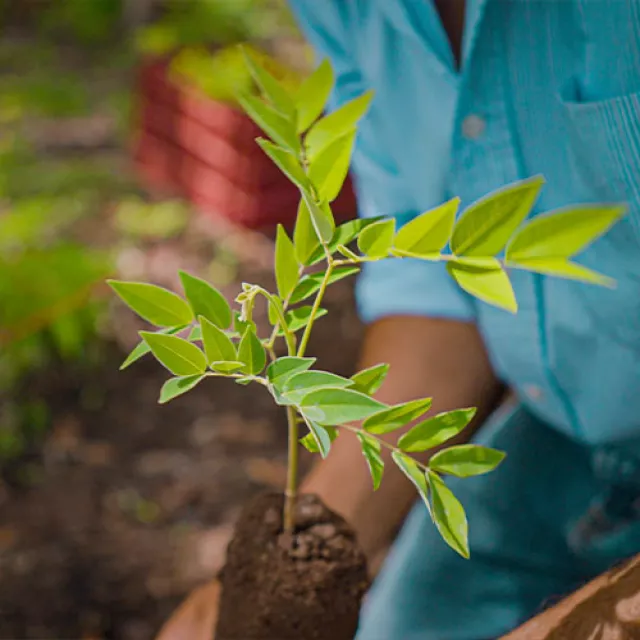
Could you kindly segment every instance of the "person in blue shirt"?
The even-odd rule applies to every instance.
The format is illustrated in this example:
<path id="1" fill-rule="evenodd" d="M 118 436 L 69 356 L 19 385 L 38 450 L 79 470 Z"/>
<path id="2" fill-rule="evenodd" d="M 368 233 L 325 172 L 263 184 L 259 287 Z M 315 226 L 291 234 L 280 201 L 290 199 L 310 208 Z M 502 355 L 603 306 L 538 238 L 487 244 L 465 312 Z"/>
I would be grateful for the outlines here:
<path id="1" fill-rule="evenodd" d="M 380 392 L 382 400 L 395 403 L 427 395 L 434 397 L 434 411 L 478 405 L 480 417 L 464 437 L 505 450 L 509 456 L 494 474 L 450 483 L 469 516 L 471 560 L 463 560 L 443 544 L 422 503 L 414 506 L 395 540 L 364 606 L 358 640 L 483 640 L 499 637 L 538 612 L 548 599 L 565 594 L 619 560 L 640 551 L 640 0 L 289 0 L 292 9 L 319 58 L 329 58 L 338 76 L 333 107 L 373 88 L 373 106 L 361 125 L 353 166 L 361 216 L 394 215 L 400 223 L 457 195 L 465 206 L 499 186 L 540 174 L 547 180 L 532 215 L 579 202 L 628 202 L 630 214 L 579 257 L 581 262 L 617 279 L 615 290 L 521 272 L 511 274 L 520 310 L 515 316 L 472 299 L 456 286 L 439 264 L 401 260 L 369 264 L 358 282 L 357 303 L 367 325 L 362 364 L 391 363 L 390 376 Z M 380 490 L 374 494 L 356 443 L 346 438 L 337 440 L 332 455 L 315 470 L 305 486 L 353 523 L 368 554 L 374 559 L 389 543 L 416 497 L 412 488 L 390 464 Z M 501 403 L 503 384 L 512 392 L 510 401 Z"/>
<path id="2" fill-rule="evenodd" d="M 303 486 L 349 520 L 373 563 L 390 549 L 364 606 L 357 640 L 486 640 L 499 637 L 539 612 L 546 602 L 568 593 L 622 559 L 640 552 L 640 0 L 289 0 L 292 9 L 319 58 L 329 58 L 337 75 L 334 107 L 372 88 L 376 96 L 359 132 L 353 164 L 361 216 L 395 216 L 400 224 L 456 195 L 466 205 L 504 185 L 542 173 L 547 183 L 531 215 L 577 203 L 625 201 L 630 213 L 578 258 L 582 263 L 615 278 L 618 287 L 610 289 L 522 272 L 511 273 L 520 312 L 515 316 L 471 298 L 456 286 L 440 264 L 399 260 L 368 264 L 358 282 L 357 301 L 366 329 L 361 365 L 392 364 L 379 398 L 391 404 L 433 395 L 435 412 L 477 405 L 477 420 L 462 436 L 507 451 L 507 459 L 493 474 L 449 483 L 469 515 L 471 560 L 463 560 L 443 543 L 411 486 L 392 463 L 387 465 L 381 489 L 374 493 L 356 439 L 340 438 Z"/>

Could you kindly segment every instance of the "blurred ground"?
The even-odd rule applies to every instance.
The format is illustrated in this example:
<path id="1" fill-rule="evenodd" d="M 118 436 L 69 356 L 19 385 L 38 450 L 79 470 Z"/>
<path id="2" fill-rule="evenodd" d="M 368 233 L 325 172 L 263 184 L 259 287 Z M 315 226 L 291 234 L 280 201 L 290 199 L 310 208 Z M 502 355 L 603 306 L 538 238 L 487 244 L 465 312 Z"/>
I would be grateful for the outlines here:
<path id="1" fill-rule="evenodd" d="M 141 329 L 126 309 L 111 303 L 109 313 L 100 315 L 98 336 L 80 344 L 80 358 L 50 358 L 22 375 L 0 399 L 0 425 L 4 430 L 8 408 L 45 407 L 44 429 L 18 450 L 0 451 L 0 638 L 64 638 L 148 640 L 187 592 L 217 572 L 235 513 L 246 498 L 263 487 L 282 487 L 285 473 L 285 433 L 283 417 L 260 391 L 214 380 L 163 408 L 156 403 L 165 374 L 149 357 L 121 373 L 117 369 Z M 228 237 L 215 225 L 189 211 L 186 228 L 163 239 L 133 239 L 122 232 L 114 218 L 123 199 L 144 196 L 135 179 L 127 152 L 130 92 L 135 72 L 134 58 L 117 49 L 95 56 L 7 32 L 0 46 L 0 217 L 25 204 L 63 207 L 81 204 L 71 235 L 89 248 L 108 248 L 118 277 L 149 280 L 175 288 L 178 267 L 210 278 L 228 292 L 236 291 L 243 280 L 267 284 L 271 246 L 264 238 L 241 234 Z M 353 370 L 360 328 L 354 313 L 351 284 L 334 284 L 326 301 L 331 314 L 320 320 L 309 352 L 320 356 L 320 366 L 347 375 Z"/>

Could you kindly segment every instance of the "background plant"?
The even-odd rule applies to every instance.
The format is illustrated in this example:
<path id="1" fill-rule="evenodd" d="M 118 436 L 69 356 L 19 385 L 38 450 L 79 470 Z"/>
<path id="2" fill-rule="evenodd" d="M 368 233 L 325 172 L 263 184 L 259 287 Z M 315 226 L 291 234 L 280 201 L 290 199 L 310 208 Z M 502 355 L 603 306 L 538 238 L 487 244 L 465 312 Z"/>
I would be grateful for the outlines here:
<path id="1" fill-rule="evenodd" d="M 348 172 L 358 124 L 370 106 L 372 94 L 367 92 L 322 118 L 334 80 L 330 65 L 325 62 L 294 92 L 284 87 L 249 54 L 246 61 L 261 95 L 240 95 L 242 107 L 270 138 L 256 140 L 262 149 L 298 188 L 301 198 L 293 239 L 279 226 L 275 245 L 276 292 L 246 282 L 232 305 L 208 282 L 181 271 L 184 298 L 168 290 L 145 283 L 110 281 L 111 286 L 127 305 L 158 329 L 141 332 L 142 341 L 124 362 L 123 368 L 150 352 L 172 373 L 159 394 L 163 403 L 189 391 L 208 377 L 227 377 L 241 384 L 254 383 L 265 388 L 286 412 L 289 432 L 289 461 L 283 526 L 290 532 L 294 527 L 293 508 L 297 491 L 298 443 L 325 457 L 341 431 L 358 438 L 376 489 L 384 472 L 382 448 L 390 449 L 392 460 L 414 485 L 444 540 L 461 555 L 468 557 L 468 525 L 463 507 L 442 479 L 443 474 L 464 477 L 490 472 L 504 459 L 504 453 L 470 443 L 441 449 L 425 465 L 412 455 L 446 444 L 466 427 L 476 411 L 470 407 L 422 419 L 432 405 L 429 397 L 389 406 L 373 397 L 388 372 L 388 365 L 381 363 L 347 378 L 313 368 L 315 359 L 305 355 L 313 326 L 327 311 L 321 306 L 328 285 L 357 273 L 363 263 L 387 259 L 414 259 L 447 263 L 448 272 L 463 289 L 479 299 L 513 313 L 518 307 L 507 270 L 518 269 L 609 285 L 612 281 L 571 259 L 623 215 L 624 206 L 579 206 L 539 216 L 526 223 L 544 180 L 538 176 L 505 187 L 476 202 L 458 216 L 458 198 L 424 213 L 398 230 L 394 218 L 360 219 L 336 227 L 331 209 Z M 258 299 L 267 300 L 272 331 L 269 336 L 259 336 L 251 316 Z M 393 445 L 382 437 L 415 422 Z M 284 343 L 286 356 L 276 356 L 276 342 Z M 300 439 L 300 426 L 308 432 Z"/>

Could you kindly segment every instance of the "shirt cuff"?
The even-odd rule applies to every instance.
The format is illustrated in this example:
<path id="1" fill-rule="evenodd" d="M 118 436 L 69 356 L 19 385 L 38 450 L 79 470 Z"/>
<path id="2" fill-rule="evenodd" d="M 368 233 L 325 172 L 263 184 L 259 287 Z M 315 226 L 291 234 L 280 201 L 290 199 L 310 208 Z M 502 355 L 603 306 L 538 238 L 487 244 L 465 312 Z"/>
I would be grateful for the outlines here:
<path id="1" fill-rule="evenodd" d="M 385 317 L 396 315 L 409 315 L 452 319 L 471 322 L 475 320 L 475 309 L 473 299 L 458 287 L 446 270 L 445 262 L 430 262 L 407 258 L 399 259 L 390 258 L 377 262 L 365 264 L 356 284 L 356 301 L 360 318 L 367 324 Z"/>

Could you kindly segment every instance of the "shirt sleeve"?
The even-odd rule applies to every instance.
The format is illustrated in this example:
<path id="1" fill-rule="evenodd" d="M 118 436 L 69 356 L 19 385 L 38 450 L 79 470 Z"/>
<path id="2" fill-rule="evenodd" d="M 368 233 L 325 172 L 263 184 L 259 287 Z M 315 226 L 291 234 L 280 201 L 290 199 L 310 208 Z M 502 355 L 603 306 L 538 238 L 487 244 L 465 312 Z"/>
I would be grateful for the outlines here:
<path id="1" fill-rule="evenodd" d="M 360 317 L 367 323 L 392 315 L 415 315 L 473 321 L 475 316 L 473 300 L 459 288 L 448 274 L 443 263 L 433 263 L 411 259 L 389 259 L 365 265 L 356 285 L 356 298 Z M 290 0 L 291 7 L 303 32 L 319 59 L 329 58 L 336 76 L 336 85 L 330 101 L 332 110 L 370 88 L 360 72 L 356 54 L 349 45 L 356 40 L 354 30 L 358 28 L 358 20 L 352 14 L 354 4 L 341 0 Z M 352 169 L 358 202 L 359 216 L 364 217 L 395 216 L 399 227 L 420 213 L 410 199 L 410 190 L 405 188 L 392 158 L 376 140 L 376 131 L 384 126 L 384 117 L 375 106 L 375 97 L 371 110 L 361 122 L 353 158 Z M 375 42 L 367 45 L 375 50 Z"/>

